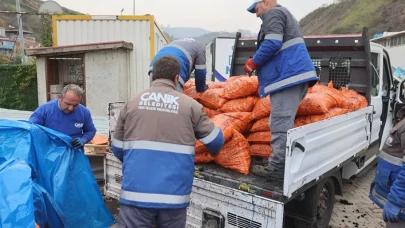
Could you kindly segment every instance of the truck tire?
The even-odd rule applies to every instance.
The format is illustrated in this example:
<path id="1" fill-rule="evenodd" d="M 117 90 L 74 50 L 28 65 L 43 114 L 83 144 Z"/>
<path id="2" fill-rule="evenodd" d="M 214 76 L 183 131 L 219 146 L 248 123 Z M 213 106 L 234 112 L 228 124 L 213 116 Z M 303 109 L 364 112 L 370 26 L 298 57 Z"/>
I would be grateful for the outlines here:
<path id="1" fill-rule="evenodd" d="M 316 221 L 311 224 L 295 219 L 294 222 L 296 228 L 328 228 L 330 219 L 331 218 L 335 201 L 335 193 L 336 193 L 334 180 L 331 178 L 327 178 L 326 180 L 320 183 L 317 189 L 317 201 L 316 203 L 317 207 L 316 212 L 317 210 Z M 308 206 L 307 210 L 311 210 L 314 208 L 308 208 L 312 206 L 311 204 L 307 204 Z"/>

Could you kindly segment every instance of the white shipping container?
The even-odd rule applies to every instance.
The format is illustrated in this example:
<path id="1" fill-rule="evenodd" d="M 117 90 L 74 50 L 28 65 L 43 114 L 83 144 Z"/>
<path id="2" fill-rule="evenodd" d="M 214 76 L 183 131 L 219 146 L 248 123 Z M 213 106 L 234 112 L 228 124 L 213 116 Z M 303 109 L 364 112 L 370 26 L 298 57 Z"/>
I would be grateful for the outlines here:
<path id="1" fill-rule="evenodd" d="M 133 43 L 134 49 L 131 54 L 133 64 L 130 67 L 130 75 L 135 76 L 130 78 L 129 92 L 131 96 L 148 87 L 150 82 L 147 73 L 149 69 L 149 65 L 155 54 L 162 48 L 167 45 L 168 41 L 163 31 L 159 26 L 152 15 L 138 16 L 102 16 L 80 15 L 75 16 L 69 15 L 63 15 L 61 16 L 53 16 L 53 46 L 59 46 L 118 41 L 124 41 Z"/>

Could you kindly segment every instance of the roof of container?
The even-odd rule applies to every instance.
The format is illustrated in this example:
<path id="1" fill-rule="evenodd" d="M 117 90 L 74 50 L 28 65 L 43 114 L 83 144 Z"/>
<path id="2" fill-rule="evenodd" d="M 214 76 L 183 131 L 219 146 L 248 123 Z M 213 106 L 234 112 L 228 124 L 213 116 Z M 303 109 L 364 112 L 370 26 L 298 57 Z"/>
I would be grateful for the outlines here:
<path id="1" fill-rule="evenodd" d="M 26 54 L 29 56 L 53 56 L 57 55 L 76 54 L 80 54 L 85 53 L 102 51 L 109 50 L 123 49 L 128 50 L 133 50 L 133 45 L 131 42 L 119 41 L 115 41 L 113 42 L 107 42 L 91 43 L 85 44 L 71 45 L 51 47 L 38 48 L 26 49 Z"/>

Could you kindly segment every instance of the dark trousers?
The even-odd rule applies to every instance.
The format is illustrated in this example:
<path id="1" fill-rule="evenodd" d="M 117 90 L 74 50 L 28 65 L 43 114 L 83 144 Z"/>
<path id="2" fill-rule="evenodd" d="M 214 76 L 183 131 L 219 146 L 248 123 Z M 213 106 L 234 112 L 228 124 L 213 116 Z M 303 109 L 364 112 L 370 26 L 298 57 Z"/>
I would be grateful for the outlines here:
<path id="1" fill-rule="evenodd" d="M 184 228 L 186 224 L 187 208 L 179 209 L 153 209 L 132 207 L 132 206 L 121 205 L 117 223 L 117 228 L 151 228 L 154 223 L 156 228 Z"/>

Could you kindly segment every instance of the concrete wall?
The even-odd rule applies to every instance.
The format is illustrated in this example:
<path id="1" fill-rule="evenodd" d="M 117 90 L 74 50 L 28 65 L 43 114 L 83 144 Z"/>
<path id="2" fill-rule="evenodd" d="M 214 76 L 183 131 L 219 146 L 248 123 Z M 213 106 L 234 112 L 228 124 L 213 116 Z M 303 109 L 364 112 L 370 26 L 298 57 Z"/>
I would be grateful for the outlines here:
<path id="1" fill-rule="evenodd" d="M 127 101 L 130 95 L 130 85 L 129 81 L 130 75 L 130 52 L 121 50 L 115 51 L 105 51 L 101 52 L 87 53 L 84 60 L 85 67 L 86 93 L 86 103 L 88 107 L 93 115 L 108 115 L 108 102 Z"/>
<path id="2" fill-rule="evenodd" d="M 38 105 L 42 104 L 47 102 L 46 85 L 46 58 L 44 57 L 38 57 L 36 60 L 37 73 L 38 93 Z"/>

